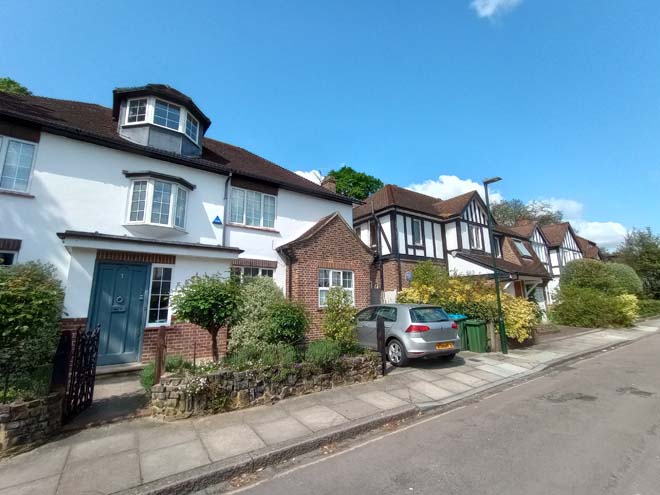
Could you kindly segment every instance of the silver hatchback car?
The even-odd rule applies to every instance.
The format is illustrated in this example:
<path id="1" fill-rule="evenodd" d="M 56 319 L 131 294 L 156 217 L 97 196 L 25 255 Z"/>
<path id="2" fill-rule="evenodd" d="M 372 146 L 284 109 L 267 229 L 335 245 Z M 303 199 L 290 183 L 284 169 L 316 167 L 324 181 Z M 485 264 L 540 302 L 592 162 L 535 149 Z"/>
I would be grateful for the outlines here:
<path id="1" fill-rule="evenodd" d="M 383 304 L 368 307 L 357 314 L 356 321 L 356 328 L 359 344 L 366 348 L 377 350 L 377 338 L 376 329 L 378 316 L 382 316 L 385 324 L 385 334 L 386 350 L 389 361 L 395 366 L 406 366 L 412 358 L 432 356 L 441 356 L 450 361 L 461 349 L 461 344 L 458 332 L 458 326 L 441 307 L 428 305 L 404 304 Z"/>

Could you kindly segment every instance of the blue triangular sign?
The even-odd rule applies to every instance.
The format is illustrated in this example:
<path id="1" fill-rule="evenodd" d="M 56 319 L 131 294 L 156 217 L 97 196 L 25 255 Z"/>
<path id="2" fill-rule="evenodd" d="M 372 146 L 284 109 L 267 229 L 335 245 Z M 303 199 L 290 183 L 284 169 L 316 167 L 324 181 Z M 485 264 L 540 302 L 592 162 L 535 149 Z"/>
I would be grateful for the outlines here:
<path id="1" fill-rule="evenodd" d="M 219 216 L 216 216 L 212 223 L 216 225 L 222 225 L 222 221 Z"/>

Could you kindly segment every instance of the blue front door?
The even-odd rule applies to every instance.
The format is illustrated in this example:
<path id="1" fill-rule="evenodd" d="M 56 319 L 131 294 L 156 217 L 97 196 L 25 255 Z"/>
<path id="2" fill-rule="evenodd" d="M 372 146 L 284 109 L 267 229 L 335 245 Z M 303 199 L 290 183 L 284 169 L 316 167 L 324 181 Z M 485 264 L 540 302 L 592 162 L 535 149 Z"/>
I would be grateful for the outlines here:
<path id="1" fill-rule="evenodd" d="M 96 266 L 92 294 L 89 323 L 91 327 L 101 326 L 99 348 L 98 365 L 105 365 L 139 361 L 143 331 L 145 322 L 145 311 L 147 283 L 149 271 L 149 264 L 123 264 L 98 262 Z"/>

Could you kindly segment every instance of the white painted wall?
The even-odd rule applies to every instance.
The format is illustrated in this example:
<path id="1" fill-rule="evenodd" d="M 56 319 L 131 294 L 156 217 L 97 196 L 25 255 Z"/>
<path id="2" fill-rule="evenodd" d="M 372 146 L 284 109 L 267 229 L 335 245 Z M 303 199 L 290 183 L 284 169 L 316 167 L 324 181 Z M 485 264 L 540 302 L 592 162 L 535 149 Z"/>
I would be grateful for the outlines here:
<path id="1" fill-rule="evenodd" d="M 392 251 L 388 247 L 388 242 L 390 246 L 392 246 L 391 223 L 391 218 L 389 214 L 387 215 L 379 216 L 378 218 L 381 224 L 384 234 L 381 232 L 380 236 L 381 238 L 380 240 L 382 255 L 389 255 Z"/>
<path id="2" fill-rule="evenodd" d="M 449 273 L 451 274 L 467 276 L 468 275 L 485 275 L 493 273 L 492 269 L 488 269 L 453 255 L 449 255 L 447 259 Z"/>
<path id="3" fill-rule="evenodd" d="M 189 193 L 185 233 L 172 231 L 159 236 L 178 241 L 221 245 L 223 227 L 214 226 L 211 221 L 217 216 L 224 218 L 224 190 L 227 177 L 168 162 L 90 144 L 42 132 L 37 149 L 30 191 L 34 198 L 0 195 L 0 237 L 22 239 L 18 261 L 40 260 L 52 263 L 67 286 L 65 308 L 69 317 L 84 317 L 87 313 L 95 255 L 93 250 L 72 249 L 74 260 L 55 233 L 71 230 L 140 237 L 153 237 L 154 233 L 146 234 L 144 228 L 126 225 L 130 181 L 121 171 L 154 171 L 183 178 L 196 185 L 196 189 Z M 348 205 L 281 189 L 277 201 L 277 214 L 274 233 L 239 227 L 227 227 L 227 245 L 245 250 L 241 257 L 278 261 L 275 280 L 284 289 L 286 273 L 284 262 L 277 254 L 274 248 L 300 236 L 322 217 L 338 211 L 351 226 L 353 209 Z M 177 256 L 177 265 L 174 271 L 175 285 L 194 273 L 229 271 L 229 260 L 224 261 Z"/>
<path id="4" fill-rule="evenodd" d="M 469 235 L 468 230 L 468 224 L 465 222 L 460 222 L 460 234 L 462 241 L 462 245 L 463 249 L 470 249 Z"/>
<path id="5" fill-rule="evenodd" d="M 405 221 L 405 217 L 403 215 L 397 214 L 396 221 L 397 228 L 398 246 L 398 253 L 406 253 L 406 240 L 404 228 Z"/>
<path id="6" fill-rule="evenodd" d="M 451 222 L 444 225 L 445 233 L 447 248 L 448 251 L 453 251 L 458 249 L 458 236 L 455 222 Z"/>

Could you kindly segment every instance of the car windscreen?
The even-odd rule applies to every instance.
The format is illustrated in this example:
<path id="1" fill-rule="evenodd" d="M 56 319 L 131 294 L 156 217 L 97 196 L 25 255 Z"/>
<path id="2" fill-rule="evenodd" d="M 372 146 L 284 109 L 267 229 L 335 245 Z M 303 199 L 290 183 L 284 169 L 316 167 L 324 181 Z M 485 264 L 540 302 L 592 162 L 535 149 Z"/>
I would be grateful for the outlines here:
<path id="1" fill-rule="evenodd" d="M 415 323 L 432 322 L 436 322 L 449 321 L 450 319 L 447 314 L 442 308 L 438 307 L 421 307 L 410 309 L 411 322 Z"/>

